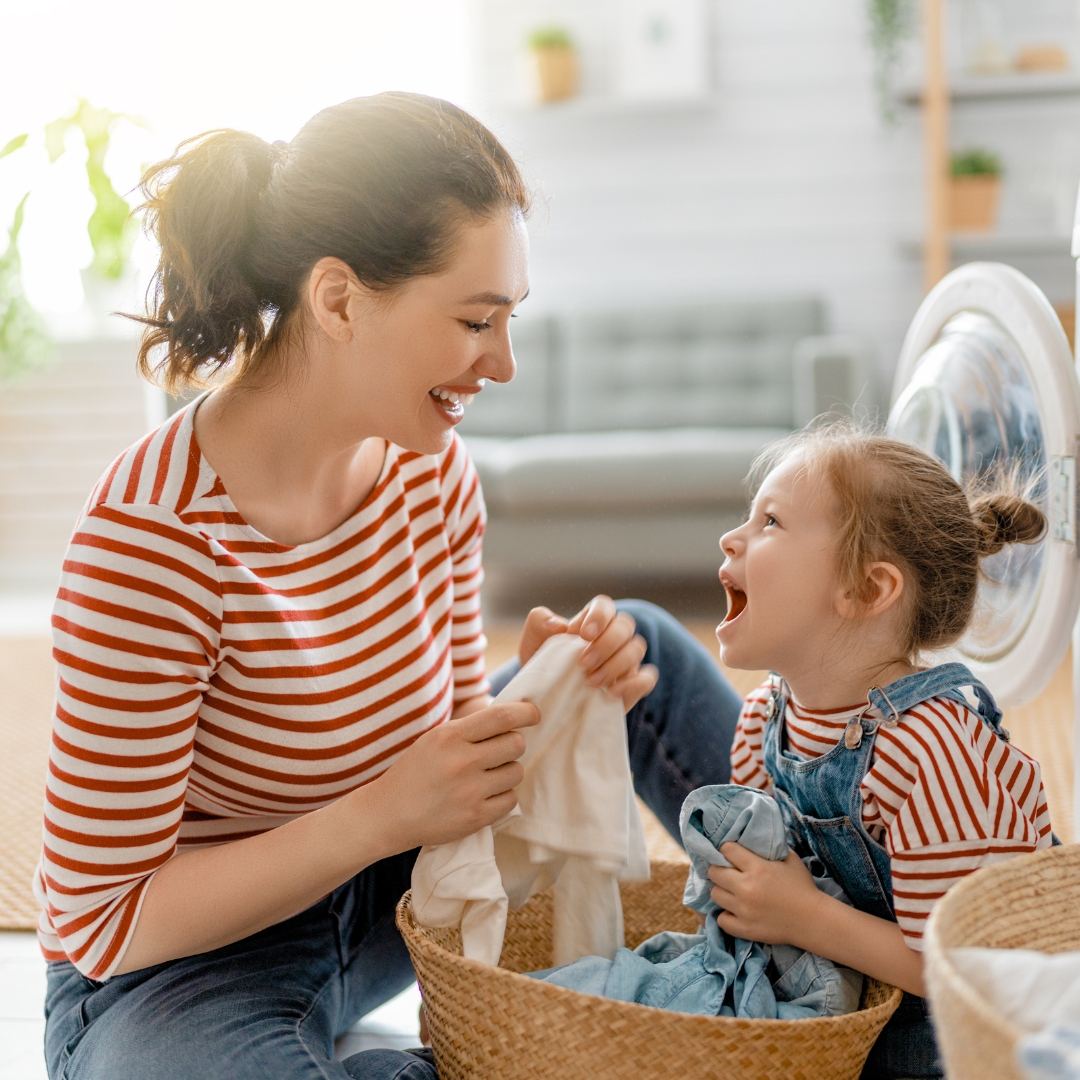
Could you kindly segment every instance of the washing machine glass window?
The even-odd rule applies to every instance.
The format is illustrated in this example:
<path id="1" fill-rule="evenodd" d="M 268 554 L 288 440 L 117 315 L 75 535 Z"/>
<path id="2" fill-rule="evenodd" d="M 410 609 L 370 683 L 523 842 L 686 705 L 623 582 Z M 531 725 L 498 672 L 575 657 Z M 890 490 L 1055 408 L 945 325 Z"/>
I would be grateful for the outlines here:
<path id="1" fill-rule="evenodd" d="M 1012 478 L 1049 515 L 1047 488 L 1047 452 L 1033 381 L 1018 343 L 995 318 L 979 311 L 963 311 L 946 322 L 938 337 L 917 362 L 910 381 L 891 411 L 888 432 L 939 457 L 959 483 L 974 491 L 1001 478 Z M 1032 618 L 1043 582 L 1046 547 L 1046 542 L 1011 545 L 985 560 L 974 622 L 959 648 L 970 659 L 986 662 L 1003 657 L 1017 644 Z"/>

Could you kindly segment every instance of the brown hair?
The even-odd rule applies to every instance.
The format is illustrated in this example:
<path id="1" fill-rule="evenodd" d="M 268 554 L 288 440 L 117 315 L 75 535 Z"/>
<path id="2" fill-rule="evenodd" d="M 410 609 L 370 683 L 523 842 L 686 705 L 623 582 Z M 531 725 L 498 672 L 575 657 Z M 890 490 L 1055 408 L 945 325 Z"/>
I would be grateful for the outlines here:
<path id="1" fill-rule="evenodd" d="M 838 572 L 858 600 L 869 600 L 864 570 L 873 561 L 892 561 L 904 575 L 908 628 L 902 647 L 907 658 L 954 644 L 968 628 L 973 615 L 981 559 L 1001 551 L 1008 543 L 1033 543 L 1044 535 L 1047 525 L 1044 513 L 1027 498 L 1014 477 L 1000 476 L 966 492 L 936 458 L 906 443 L 866 432 L 845 421 L 799 431 L 768 447 L 756 460 L 748 479 L 754 491 L 771 471 L 795 454 L 804 460 L 808 472 L 827 481 L 838 501 L 837 542 Z"/>
<path id="2" fill-rule="evenodd" d="M 142 179 L 147 227 L 159 242 L 162 256 L 153 282 L 138 363 L 143 375 L 159 377 L 170 393 L 201 384 L 234 361 L 237 377 L 262 360 L 283 339 L 300 304 L 301 288 L 314 264 L 325 255 L 343 259 L 365 286 L 386 291 L 417 275 L 437 273 L 448 264 L 461 223 L 486 219 L 505 208 L 528 212 L 530 195 L 512 158 L 489 130 L 467 113 L 448 102 L 416 94 L 388 93 L 353 99 L 321 111 L 288 143 L 268 143 L 254 135 L 232 130 L 211 131 L 180 144 L 174 156 L 149 168 Z M 150 354 L 162 346 L 165 355 L 154 362 Z"/>

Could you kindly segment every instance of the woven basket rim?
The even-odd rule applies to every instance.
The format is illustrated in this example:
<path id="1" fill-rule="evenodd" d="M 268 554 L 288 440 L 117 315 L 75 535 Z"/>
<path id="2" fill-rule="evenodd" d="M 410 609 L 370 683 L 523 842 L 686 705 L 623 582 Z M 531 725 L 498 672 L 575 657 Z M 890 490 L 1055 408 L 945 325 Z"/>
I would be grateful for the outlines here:
<path id="1" fill-rule="evenodd" d="M 545 995 L 553 1000 L 583 998 L 629 1010 L 629 1014 L 644 1018 L 655 1014 L 656 1008 L 638 1003 L 614 1000 L 533 979 L 526 975 L 464 957 L 443 947 L 425 935 L 413 915 L 410 890 L 404 894 L 397 906 L 395 920 L 400 932 L 411 940 L 419 949 L 451 958 L 451 962 L 488 979 L 508 980 L 508 986 L 528 985 L 530 992 Z M 902 994 L 900 988 L 892 987 L 889 995 L 879 1004 L 842 1015 L 793 1019 L 744 1018 L 684 1013 L 679 1014 L 684 1021 L 708 1027 L 718 1032 L 758 1031 L 763 1024 L 777 1032 L 782 1025 L 796 1025 L 800 1031 L 806 1031 L 808 1025 L 825 1037 L 836 1033 L 836 1029 L 851 1025 L 854 1016 L 862 1023 L 870 1023 L 883 1013 L 891 1015 L 899 1004 Z"/>

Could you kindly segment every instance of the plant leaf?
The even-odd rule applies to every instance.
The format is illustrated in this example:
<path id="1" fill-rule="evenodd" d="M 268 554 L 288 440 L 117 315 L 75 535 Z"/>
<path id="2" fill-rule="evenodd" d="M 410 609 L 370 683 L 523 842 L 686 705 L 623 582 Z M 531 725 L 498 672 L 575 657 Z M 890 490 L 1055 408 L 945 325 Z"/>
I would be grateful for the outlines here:
<path id="1" fill-rule="evenodd" d="M 0 150 L 0 159 L 7 156 L 22 147 L 27 140 L 29 134 L 21 134 L 8 141 Z"/>
<path id="2" fill-rule="evenodd" d="M 65 149 L 64 140 L 67 132 L 74 123 L 73 119 L 68 117 L 62 117 L 45 125 L 45 144 L 49 155 L 50 163 L 54 163 L 63 154 Z"/>

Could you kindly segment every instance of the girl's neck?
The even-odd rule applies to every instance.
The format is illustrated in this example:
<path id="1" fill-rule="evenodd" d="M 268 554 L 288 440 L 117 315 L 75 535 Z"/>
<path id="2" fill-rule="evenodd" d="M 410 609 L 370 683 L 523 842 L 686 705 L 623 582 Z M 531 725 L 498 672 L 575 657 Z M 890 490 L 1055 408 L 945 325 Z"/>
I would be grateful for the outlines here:
<path id="1" fill-rule="evenodd" d="M 891 660 L 853 667 L 850 663 L 827 664 L 820 661 L 805 670 L 780 671 L 798 704 L 809 711 L 828 711 L 859 706 L 867 700 L 868 691 L 874 686 L 883 687 L 905 676 L 915 673 L 918 669 L 905 660 Z"/>

